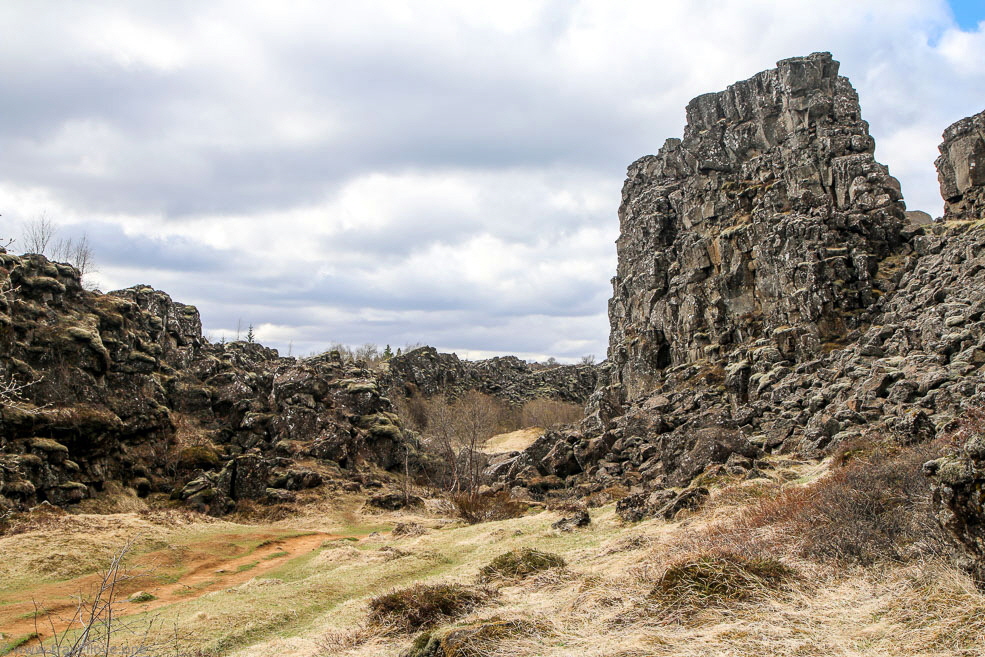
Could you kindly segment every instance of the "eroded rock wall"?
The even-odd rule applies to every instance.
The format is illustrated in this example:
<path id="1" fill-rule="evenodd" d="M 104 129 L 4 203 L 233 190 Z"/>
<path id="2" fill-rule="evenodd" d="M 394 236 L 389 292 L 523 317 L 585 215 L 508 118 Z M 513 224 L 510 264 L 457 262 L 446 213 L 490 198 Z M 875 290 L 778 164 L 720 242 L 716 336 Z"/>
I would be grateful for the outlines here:
<path id="1" fill-rule="evenodd" d="M 196 308 L 175 302 L 166 294 L 143 285 L 103 295 L 83 290 L 76 269 L 38 256 L 17 256 L 0 251 L 0 385 L 26 386 L 0 397 L 0 508 L 29 506 L 42 501 L 66 505 L 96 494 L 108 480 L 117 480 L 141 493 L 170 492 L 209 513 L 224 513 L 241 497 L 281 500 L 292 490 L 318 483 L 323 479 L 298 464 L 318 464 L 357 471 L 367 464 L 385 468 L 403 467 L 405 456 L 416 453 L 416 443 L 403 429 L 370 371 L 343 363 L 337 353 L 303 360 L 279 357 L 276 351 L 251 343 L 210 344 L 202 337 L 200 316 Z"/>
<path id="2" fill-rule="evenodd" d="M 385 363 L 380 377 L 382 386 L 396 390 L 395 394 L 446 395 L 456 397 L 470 389 L 497 396 L 511 403 L 520 403 L 537 398 L 549 399 L 584 404 L 595 389 L 598 378 L 598 368 L 593 365 L 564 365 L 538 369 L 518 358 L 511 356 L 475 361 L 460 360 L 456 354 L 440 353 L 432 347 L 421 347 L 392 358 Z"/>
<path id="3" fill-rule="evenodd" d="M 580 428 L 549 433 L 525 452 L 496 458 L 489 471 L 506 485 L 525 487 L 552 477 L 564 488 L 592 492 L 617 483 L 633 487 L 642 501 L 665 488 L 687 486 L 701 475 L 761 473 L 763 454 L 783 452 L 815 457 L 871 433 L 906 445 L 949 433 L 970 407 L 985 405 L 985 226 L 970 200 L 980 198 L 980 185 L 964 186 L 960 201 L 952 195 L 945 222 L 904 221 L 897 184 L 875 160 L 854 92 L 826 54 L 789 60 L 720 94 L 701 96 L 689 105 L 685 137 L 631 166 L 620 211 L 619 268 L 611 304 L 610 358 Z M 952 171 L 977 171 L 974 120 L 961 121 L 944 132 L 941 181 L 957 179 Z"/>
<path id="4" fill-rule="evenodd" d="M 948 127 L 943 134 L 943 142 L 939 148 L 941 154 L 935 163 L 937 167 L 941 193 L 945 201 L 945 219 L 965 219 L 980 220 L 985 218 L 985 111 L 972 116 L 962 119 Z"/>
<path id="5" fill-rule="evenodd" d="M 875 281 L 879 263 L 900 243 L 904 217 L 899 184 L 873 156 L 874 143 L 861 116 L 857 94 L 828 53 L 780 61 L 777 66 L 719 92 L 700 96 L 689 102 L 683 139 L 668 139 L 657 155 L 641 158 L 629 167 L 619 211 L 618 267 L 609 308 L 611 330 L 609 360 L 616 365 L 616 378 L 631 394 L 651 388 L 654 376 L 666 368 L 712 359 L 728 359 L 737 348 L 764 337 L 790 361 L 801 361 L 817 354 L 824 343 L 841 338 L 860 324 L 860 316 L 878 297 Z"/>

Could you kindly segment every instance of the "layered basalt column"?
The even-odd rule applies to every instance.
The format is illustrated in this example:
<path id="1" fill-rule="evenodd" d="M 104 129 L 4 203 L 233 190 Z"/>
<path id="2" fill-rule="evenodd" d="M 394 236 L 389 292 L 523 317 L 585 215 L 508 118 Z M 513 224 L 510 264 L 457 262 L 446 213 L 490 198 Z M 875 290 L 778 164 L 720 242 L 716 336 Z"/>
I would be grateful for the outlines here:
<path id="1" fill-rule="evenodd" d="M 972 116 L 962 119 L 949 126 L 943 134 L 943 142 L 939 147 L 941 154 L 936 163 L 942 196 L 945 201 L 945 219 L 971 219 L 976 220 L 985 218 L 985 111 Z"/>
<path id="2" fill-rule="evenodd" d="M 860 322 L 860 317 L 880 293 L 873 285 L 879 262 L 900 242 L 905 210 L 897 180 L 874 157 L 874 143 L 861 116 L 858 97 L 847 78 L 838 75 L 839 64 L 826 52 L 780 61 L 777 66 L 719 92 L 700 96 L 689 102 L 683 139 L 668 139 L 656 156 L 644 156 L 629 167 L 619 212 L 621 234 L 617 242 L 618 266 L 609 307 L 611 330 L 609 352 L 618 380 L 631 392 L 645 390 L 654 377 L 667 367 L 709 359 L 738 360 L 745 345 L 766 337 L 791 361 L 817 354 L 824 343 L 839 340 Z"/>

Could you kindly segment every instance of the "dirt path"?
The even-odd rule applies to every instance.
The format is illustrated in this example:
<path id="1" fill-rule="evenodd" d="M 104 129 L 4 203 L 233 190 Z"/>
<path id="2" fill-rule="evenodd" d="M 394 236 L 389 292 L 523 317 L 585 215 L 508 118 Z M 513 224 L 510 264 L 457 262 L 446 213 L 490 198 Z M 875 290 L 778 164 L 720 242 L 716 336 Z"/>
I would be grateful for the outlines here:
<path id="1" fill-rule="evenodd" d="M 531 427 L 511 432 L 500 434 L 490 437 L 479 450 L 487 454 L 495 454 L 516 451 L 522 451 L 531 445 L 544 434 L 545 430 L 538 427 Z"/>
<path id="2" fill-rule="evenodd" d="M 212 537 L 208 540 L 172 549 L 159 550 L 140 555 L 135 559 L 134 570 L 152 573 L 123 582 L 117 589 L 115 615 L 122 616 L 150 611 L 178 602 L 193 600 L 210 592 L 231 588 L 283 565 L 289 561 L 316 550 L 326 541 L 343 538 L 339 535 L 316 533 L 294 536 L 265 532 L 252 534 L 231 534 Z M 58 633 L 68 627 L 76 605 L 73 596 L 77 597 L 80 591 L 92 591 L 99 583 L 102 574 L 93 574 L 38 587 L 29 595 L 44 606 L 47 616 L 38 619 L 37 624 L 43 639 L 52 635 L 52 621 Z M 24 591 L 0 597 L 0 631 L 4 636 L 0 648 L 8 641 L 31 635 L 36 631 L 34 602 L 22 601 Z M 144 602 L 126 602 L 128 596 L 141 591 L 151 595 L 155 598 Z M 159 574 L 178 569 L 175 581 L 161 584 Z M 236 545 L 250 539 L 259 541 L 260 545 L 254 549 Z M 223 557 L 221 552 L 233 552 Z M 15 594 L 21 601 L 12 600 Z"/>

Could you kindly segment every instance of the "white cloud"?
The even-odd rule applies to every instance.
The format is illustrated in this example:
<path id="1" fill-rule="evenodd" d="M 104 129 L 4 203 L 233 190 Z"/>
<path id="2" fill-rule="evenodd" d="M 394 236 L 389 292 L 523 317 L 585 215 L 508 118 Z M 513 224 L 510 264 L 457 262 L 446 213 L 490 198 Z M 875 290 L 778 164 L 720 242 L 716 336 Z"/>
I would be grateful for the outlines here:
<path id="1" fill-rule="evenodd" d="M 942 130 L 956 119 L 983 110 L 980 90 L 985 87 L 985 28 L 961 32 L 942 0 L 780 0 L 627 2 L 549 0 L 490 3 L 384 0 L 355 3 L 188 2 L 153 4 L 7 2 L 0 6 L 0 23 L 8 27 L 0 44 L 0 110 L 6 118 L 0 126 L 0 232 L 43 211 L 72 231 L 89 229 L 107 287 L 147 282 L 200 306 L 209 331 L 234 331 L 237 319 L 255 324 L 259 338 L 300 354 L 332 342 L 431 342 L 462 354 L 603 355 L 606 341 L 605 302 L 615 265 L 616 210 L 625 166 L 682 131 L 686 101 L 769 67 L 781 58 L 830 49 L 855 85 L 878 145 L 877 156 L 900 178 L 909 207 L 941 213 L 933 161 Z"/>

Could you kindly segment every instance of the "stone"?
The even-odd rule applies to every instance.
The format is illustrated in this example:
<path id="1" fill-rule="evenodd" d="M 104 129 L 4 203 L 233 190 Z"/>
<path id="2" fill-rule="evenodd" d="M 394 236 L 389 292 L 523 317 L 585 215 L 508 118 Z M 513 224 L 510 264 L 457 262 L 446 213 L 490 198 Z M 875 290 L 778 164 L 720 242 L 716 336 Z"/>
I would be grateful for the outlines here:
<path id="1" fill-rule="evenodd" d="M 947 128 L 943 134 L 943 141 L 939 148 L 941 154 L 935 162 L 938 172 L 941 194 L 945 201 L 945 220 L 958 219 L 985 220 L 985 111 L 960 120 Z"/>
<path id="2" fill-rule="evenodd" d="M 597 365 L 562 365 L 541 368 L 533 366 L 513 356 L 501 357 L 477 361 L 463 361 L 454 354 L 439 353 L 432 347 L 424 346 L 391 358 L 384 363 L 379 385 L 392 391 L 391 395 L 413 396 L 420 395 L 427 397 L 442 395 L 456 398 L 465 392 L 475 390 L 496 396 L 514 404 L 538 398 L 544 398 L 584 404 L 595 388 L 598 378 Z"/>
<path id="3" fill-rule="evenodd" d="M 585 527 L 591 524 L 591 519 L 587 510 L 582 509 L 576 511 L 572 514 L 567 514 L 552 524 L 552 528 L 559 531 L 568 532 L 572 531 L 577 528 Z"/>

